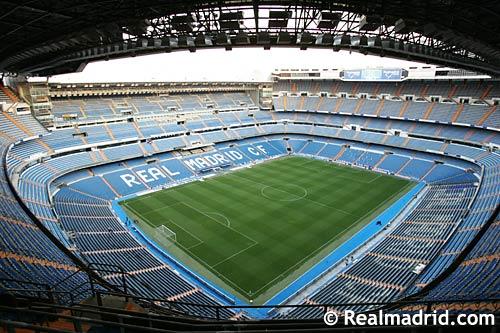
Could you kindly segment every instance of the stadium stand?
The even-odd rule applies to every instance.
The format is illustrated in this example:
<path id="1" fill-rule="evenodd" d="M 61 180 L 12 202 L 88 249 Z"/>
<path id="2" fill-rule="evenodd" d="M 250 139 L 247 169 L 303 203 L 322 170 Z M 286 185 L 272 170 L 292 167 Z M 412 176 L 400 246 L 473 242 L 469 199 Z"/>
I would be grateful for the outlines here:
<path id="1" fill-rule="evenodd" d="M 0 103 L 10 103 L 17 102 L 18 100 L 17 96 L 10 90 L 10 88 L 4 85 L 0 82 Z"/>
<path id="2" fill-rule="evenodd" d="M 66 254 L 59 250 L 30 217 L 19 205 L 3 172 L 0 177 L 1 190 L 0 203 L 0 221 L 2 244 L 0 258 L 2 262 L 1 269 L 2 288 L 17 289 L 21 290 L 32 284 L 54 286 L 54 292 L 74 290 L 85 278 L 84 274 L 75 274 L 79 269 L 75 264 Z M 2 127 L 0 138 L 0 155 L 5 159 L 9 145 L 16 141 L 26 137 L 28 133 L 24 127 L 19 128 L 21 119 L 15 116 L 0 113 Z M 28 128 L 30 134 L 42 134 L 47 132 L 36 126 Z M 76 299 L 84 300 L 89 294 L 85 292 Z"/>
<path id="3" fill-rule="evenodd" d="M 202 95 L 180 95 L 164 97 L 122 97 L 114 99 L 109 97 L 103 98 L 71 99 L 59 99 L 54 101 L 52 112 L 55 118 L 56 122 L 64 123 L 66 118 L 71 115 L 72 122 L 75 118 L 81 121 L 109 120 L 126 116 L 132 114 L 146 116 L 164 115 L 169 113 L 178 112 L 184 112 L 208 110 L 216 108 L 221 110 L 239 108 L 243 105 L 250 108 L 255 107 L 254 101 L 243 93 L 233 93 L 229 94 L 219 93 L 213 93 Z"/>
<path id="4" fill-rule="evenodd" d="M 445 241 L 454 226 L 464 214 L 469 203 L 474 193 L 474 187 L 469 185 L 437 185 L 429 187 L 416 207 L 396 228 L 355 263 L 351 264 L 332 281 L 321 287 L 319 292 L 304 300 L 305 303 L 332 304 L 383 302 L 392 299 L 409 285 L 415 276 L 411 269 L 418 263 L 428 263 Z M 299 309 L 287 315 L 294 317 L 315 317 L 323 315 L 316 309 Z M 360 310 L 364 307 L 360 305 L 353 310 Z M 333 310 L 341 311 L 340 307 Z M 408 240 L 412 245 L 408 246 Z M 374 272 L 386 272 L 381 274 Z"/>
<path id="5" fill-rule="evenodd" d="M 277 110 L 291 111 L 323 111 L 344 114 L 369 115 L 399 119 L 404 118 L 408 120 L 431 120 L 440 123 L 446 124 L 450 123 L 465 124 L 480 127 L 488 127 L 499 128 L 497 106 L 471 105 L 466 105 L 443 103 L 438 103 L 430 104 L 423 102 L 407 102 L 384 100 L 379 101 L 360 99 L 342 99 L 326 97 L 326 100 L 320 105 L 314 102 L 311 103 L 312 107 L 307 109 L 295 107 L 295 104 L 288 103 L 285 109 L 283 101 L 284 96 L 274 98 L 275 106 Z M 303 97 L 307 100 L 314 100 L 318 97 Z M 454 119 L 454 115 L 460 111 L 459 115 Z M 288 100 L 292 97 L 287 97 Z"/>
<path id="6" fill-rule="evenodd" d="M 500 45 L 498 1 L 234 1 L 106 1 L 75 3 L 64 1 L 7 1 L 2 1 L 0 25 L 0 332 L 79 332 L 307 332 L 339 330 L 353 332 L 496 332 L 500 313 Z M 415 62 L 407 68 L 343 68 L 337 59 L 311 69 L 289 67 L 273 70 L 263 82 L 252 76 L 245 82 L 193 80 L 191 63 L 175 64 L 186 76 L 179 82 L 156 82 L 156 77 L 173 75 L 166 67 L 155 68 L 155 79 L 149 82 L 116 81 L 117 75 L 106 82 L 72 82 L 72 77 L 56 77 L 83 71 L 94 62 L 180 51 L 198 52 L 207 49 L 242 49 L 252 46 L 267 50 L 283 47 L 363 54 Z M 345 309 L 379 318 L 389 315 L 444 316 L 453 321 L 448 325 L 408 322 L 404 325 L 394 316 L 379 325 L 328 324 L 328 319 L 347 318 Z M 472 328 L 455 326 L 460 315 L 494 321 Z M 229 71 L 209 64 L 209 70 Z M 249 67 L 244 57 L 239 66 Z"/>
<path id="7" fill-rule="evenodd" d="M 56 101 L 55 114 L 62 116 L 73 110 L 82 119 L 111 120 L 48 131 L 29 115 L 0 114 L 2 149 L 8 178 L 2 178 L 2 266 L 1 287 L 6 290 L 24 289 L 29 282 L 56 286 L 55 291 L 77 290 L 87 278 L 72 258 L 55 246 L 42 230 L 49 232 L 80 261 L 88 266 L 119 267 L 118 271 L 99 273 L 103 286 L 126 286 L 131 294 L 155 301 L 157 305 L 199 317 L 225 319 L 242 319 L 254 316 L 251 311 L 224 307 L 234 305 L 234 300 L 190 273 L 160 258 L 134 236 L 127 225 L 117 217 L 112 202 L 118 198 L 190 182 L 216 171 L 213 167 L 198 167 L 190 160 L 236 150 L 243 158 L 216 165 L 220 168 L 230 168 L 254 164 L 261 160 L 295 154 L 368 169 L 422 182 L 427 184 L 404 215 L 370 241 L 370 246 L 357 251 L 353 260 L 347 257 L 340 263 L 327 268 L 318 279 L 305 284 L 301 291 L 285 300 L 284 304 L 306 305 L 295 309 L 277 308 L 266 313 L 266 317 L 283 320 L 321 318 L 323 311 L 314 304 L 359 304 L 330 307 L 338 312 L 346 308 L 365 311 L 377 307 L 362 304 L 391 302 L 423 292 L 427 301 L 463 298 L 473 295 L 487 299 L 498 297 L 497 285 L 484 281 L 494 281 L 498 258 L 493 241 L 498 222 L 488 222 L 498 206 L 500 156 L 490 145 L 498 145 L 500 139 L 494 119 L 495 108 L 384 100 L 282 96 L 274 98 L 275 111 L 258 110 L 249 96 L 238 93 L 169 96 L 168 100 L 155 97 L 67 99 Z M 131 119 L 122 119 L 115 107 L 127 103 L 136 111 Z M 463 293 L 458 293 L 453 286 L 464 273 L 473 274 Z M 140 177 L 153 167 L 163 176 L 153 180 Z M 29 216 L 17 202 L 9 183 L 33 216 Z M 457 267 L 456 260 L 474 242 L 474 248 Z M 295 89 L 323 89 L 321 85 L 301 83 Z M 456 270 L 429 291 L 440 277 L 455 266 Z M 426 91 L 449 91 L 448 86 L 426 87 Z M 424 87 L 404 84 L 406 91 L 421 91 Z M 339 91 L 356 88 L 347 84 L 335 86 Z M 165 105 L 174 100 L 177 107 L 166 112 Z M 84 299 L 91 294 L 86 289 L 74 299 Z M 265 147 L 265 154 L 253 154 L 258 146 Z M 278 81 L 276 91 L 290 87 Z M 363 84 L 355 90 L 374 88 L 369 84 Z M 207 103 L 215 103 L 217 111 L 207 108 Z M 390 85 L 376 89 L 391 91 Z M 491 123 L 493 127 L 483 127 L 481 123 Z M 241 111 L 241 100 L 248 106 Z M 59 303 L 69 304 L 65 297 Z"/>
<path id="8" fill-rule="evenodd" d="M 495 220 L 490 224 L 481 238 L 480 242 L 478 242 L 456 270 L 436 288 L 431 291 L 426 297 L 430 299 L 439 299 L 443 300 L 450 299 L 463 299 L 472 296 L 478 299 L 486 299 L 498 297 L 498 287 L 495 282 L 499 274 L 498 269 L 498 251 L 496 247 L 496 242 L 499 236 L 498 231 L 500 219 L 498 215 Z M 457 284 L 462 287 L 457 289 Z"/>

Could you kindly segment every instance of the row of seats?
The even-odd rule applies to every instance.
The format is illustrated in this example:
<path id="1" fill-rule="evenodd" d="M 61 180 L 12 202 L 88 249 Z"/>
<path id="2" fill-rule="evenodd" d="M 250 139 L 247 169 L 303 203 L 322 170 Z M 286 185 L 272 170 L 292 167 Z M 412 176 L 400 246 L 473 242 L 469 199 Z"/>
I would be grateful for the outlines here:
<path id="1" fill-rule="evenodd" d="M 457 182 L 458 179 L 460 183 L 473 182 L 477 180 L 474 175 L 463 170 L 447 164 L 436 163 L 432 155 L 419 152 L 410 153 L 406 151 L 393 151 L 375 146 L 366 146 L 362 144 L 348 142 L 349 147 L 341 147 L 347 143 L 337 140 L 335 144 L 293 139 L 295 140 L 289 140 L 293 151 L 297 153 L 303 153 L 307 155 L 315 155 L 352 165 L 362 166 L 371 169 L 381 170 L 394 175 L 402 176 L 416 180 L 422 180 L 428 183 L 441 182 Z"/>
<path id="2" fill-rule="evenodd" d="M 500 144 L 500 135 L 495 131 L 479 129 L 473 129 L 466 127 L 462 127 L 440 124 L 415 122 L 393 119 L 388 119 L 360 116 L 356 116 L 342 115 L 329 113 L 326 118 L 324 113 L 310 112 L 278 112 L 274 114 L 274 119 L 287 119 L 299 121 L 307 120 L 313 122 L 345 127 L 355 125 L 360 127 L 382 131 L 386 131 L 390 130 L 409 133 L 414 135 L 445 138 L 486 145 L 490 143 Z"/>
<path id="3" fill-rule="evenodd" d="M 65 116 L 74 115 L 80 120 L 110 119 L 122 116 L 131 113 L 138 115 L 149 115 L 164 114 L 173 111 L 191 111 L 215 108 L 220 109 L 248 107 L 255 106 L 251 98 L 245 93 L 208 93 L 210 94 L 188 95 L 125 97 L 102 97 L 79 99 L 52 99 L 53 107 L 52 112 L 58 122 L 64 122 Z"/>
<path id="4" fill-rule="evenodd" d="M 7 89 L 0 81 L 0 104 L 5 103 L 12 103 L 12 101 L 11 99 L 6 92 L 6 88 Z"/>
<path id="5" fill-rule="evenodd" d="M 482 127 L 500 128 L 500 110 L 497 106 L 479 105 L 469 105 L 450 103 L 407 101 L 396 101 L 387 99 L 383 100 L 372 99 L 344 98 L 336 98 L 312 96 L 281 96 L 273 98 L 275 110 L 286 111 L 304 110 L 309 111 L 325 111 L 335 113 L 365 115 L 383 117 L 403 118 L 407 120 L 430 120 L 442 123 L 453 123 L 471 125 Z"/>
<path id="6" fill-rule="evenodd" d="M 301 147 L 295 152 L 326 157 L 342 162 L 377 168 L 383 165 L 388 172 L 415 178 L 429 177 L 435 182 L 444 181 L 445 185 L 432 186 L 452 186 L 448 183 L 465 183 L 469 184 L 475 179 L 467 177 L 469 173 L 455 174 L 449 165 L 436 163 L 421 152 L 401 161 L 391 156 L 408 156 L 408 151 L 401 148 L 411 148 L 421 150 L 437 150 L 450 155 L 462 155 L 473 159 L 485 167 L 484 176 L 486 187 L 478 202 L 475 227 L 480 228 L 495 202 L 489 199 L 495 197 L 497 180 L 494 171 L 498 163 L 495 159 L 496 154 L 489 153 L 482 149 L 430 140 L 392 136 L 370 131 L 354 131 L 342 128 L 348 118 L 344 116 L 342 125 L 337 125 L 337 115 L 323 115 L 311 113 L 289 112 L 269 113 L 256 111 L 253 117 L 248 117 L 248 112 L 241 113 L 226 112 L 210 117 L 201 117 L 192 123 L 174 124 L 185 130 L 200 131 L 187 137 L 177 137 L 154 140 L 150 143 L 130 144 L 130 149 L 105 148 L 98 151 L 81 153 L 81 158 L 70 159 L 72 155 L 51 159 L 27 169 L 21 176 L 22 195 L 27 203 L 32 202 L 34 209 L 38 209 L 38 215 L 45 217 L 46 212 L 43 207 L 44 200 L 48 200 L 48 196 L 40 195 L 35 187 L 40 185 L 45 186 L 68 170 L 85 167 L 96 163 L 109 162 L 115 159 L 139 158 L 92 169 L 85 172 L 97 179 L 95 173 L 99 175 L 97 181 L 109 188 L 97 194 L 91 194 L 84 189 L 93 187 L 76 188 L 79 179 L 85 178 L 85 173 L 80 171 L 70 189 L 60 188 L 58 195 L 68 195 L 61 202 L 66 207 L 74 207 L 84 212 L 85 203 L 106 199 L 105 201 L 122 194 L 113 185 L 120 181 L 119 177 L 115 180 L 108 177 L 117 168 L 135 173 L 141 171 L 141 157 L 145 155 L 144 150 L 157 154 L 163 151 L 182 147 L 192 142 L 204 142 L 209 143 L 215 140 L 240 140 L 244 138 L 259 135 L 285 134 L 290 137 L 303 134 L 336 137 L 327 143 L 295 137 L 296 145 Z M 94 232 L 121 232 L 112 216 L 103 215 L 107 204 L 98 205 L 94 202 L 92 206 L 98 214 L 95 219 L 81 219 L 76 215 L 63 215 L 67 220 L 68 226 L 74 228 L 85 225 L 83 233 L 90 235 Z M 58 131 L 60 136 L 51 143 L 49 139 L 53 134 L 43 136 L 32 149 L 41 149 L 46 152 L 52 149 L 51 145 L 74 137 L 71 132 Z M 129 130 L 133 126 L 134 131 L 116 129 L 119 139 L 132 138 L 143 132 L 144 128 L 155 127 L 155 123 L 149 123 L 145 126 L 126 125 Z M 372 124 L 386 128 L 396 120 L 372 119 L 352 116 L 348 119 L 363 119 L 363 125 Z M 148 274 L 165 268 L 150 265 L 146 261 L 137 275 Z M 477 172 L 478 168 L 467 162 L 460 162 L 450 157 L 444 156 L 439 158 L 447 162 L 455 161 L 464 169 L 472 169 Z M 237 147 L 248 157 L 250 152 L 249 147 L 256 147 L 250 140 L 249 146 L 246 142 L 240 142 Z M 280 148 L 279 140 L 274 140 L 274 144 L 268 144 L 276 149 L 266 149 L 274 154 L 284 153 Z M 17 154 L 8 160 L 21 166 L 24 155 Z M 205 128 L 215 129 L 223 124 L 232 128 L 226 131 L 216 130 L 204 133 Z M 374 145 L 391 145 L 392 154 L 386 154 L 385 149 L 377 149 Z M 103 138 L 118 139 L 106 129 L 109 125 L 99 132 L 104 133 Z M 434 127 L 428 136 L 436 135 L 438 125 L 428 125 Z M 275 123 L 292 118 L 298 123 Z M 188 170 L 192 177 L 203 170 Z M 354 144 L 348 148 L 345 144 L 345 140 L 353 140 Z M 152 184 L 142 184 L 142 190 L 156 186 Z M 87 252 L 94 259 L 96 255 L 90 247 Z M 136 288 L 141 289 L 146 287 L 141 283 L 137 283 Z M 411 124 L 409 129 L 414 130 L 421 127 Z M 230 146 L 218 145 L 220 151 Z M 100 221 L 102 217 L 102 223 L 93 223 L 89 220 Z M 325 125 L 313 127 L 312 123 Z M 86 127 L 81 127 L 78 131 L 85 131 Z M 252 158 L 266 158 L 262 156 L 252 156 Z M 132 253 L 143 250 L 135 248 Z M 466 130 L 474 133 L 481 130 Z M 464 226 L 464 231 L 469 230 L 469 226 Z M 167 175 L 171 181 L 178 181 Z M 193 295 L 197 295 L 199 291 L 193 291 Z M 75 203 L 82 199 L 81 205 Z M 83 138 L 78 140 L 84 144 Z M 128 248 L 129 244 L 121 248 Z M 17 146 L 23 147 L 24 143 Z"/>
<path id="7" fill-rule="evenodd" d="M 38 164 L 23 173 L 19 183 L 19 187 L 23 196 L 30 206 L 35 207 L 36 215 L 43 220 L 53 221 L 54 217 L 50 211 L 48 196 L 39 190 L 45 184 L 59 176 L 61 165 L 68 169 L 75 169 L 92 164 L 137 157 L 172 149 L 187 146 L 186 141 L 180 137 L 164 138 L 150 143 L 134 143 L 104 149 L 99 152 L 83 152 L 48 160 Z M 464 149 L 474 157 L 484 152 L 480 150 L 456 145 L 445 144 L 424 140 L 394 137 L 389 137 L 379 134 L 364 132 L 355 132 L 338 128 L 291 124 L 282 127 L 284 133 L 306 133 L 333 136 L 349 140 L 356 139 L 366 142 L 413 148 L 433 148 L 440 151 L 442 145 L 446 148 L 442 150 L 452 155 L 465 154 Z M 412 178 L 419 179 L 424 176 L 428 176 L 428 180 L 437 181 L 429 171 L 447 170 L 444 166 L 434 165 L 432 157 L 427 161 L 413 161 L 408 165 L 404 165 L 406 160 L 392 156 L 380 166 L 392 166 L 391 162 L 399 162 L 399 166 L 404 167 L 398 174 Z M 279 133 L 281 127 L 270 125 L 268 126 L 234 128 L 224 134 L 219 131 L 209 132 L 223 138 L 236 140 L 242 138 L 257 135 Z M 382 152 L 378 154 L 362 154 L 356 150 L 350 150 L 340 157 L 341 162 L 352 163 L 358 160 L 361 165 L 366 158 L 366 165 L 373 166 L 378 162 L 377 156 L 382 157 Z M 13 170 L 22 161 L 18 158 L 12 158 L 8 160 L 9 170 Z M 199 141 L 209 143 L 213 135 L 206 137 L 204 133 L 197 137 Z M 319 123 L 320 116 L 324 122 L 329 117 L 325 115 L 316 115 Z M 420 168 L 414 168 L 415 164 L 421 164 Z M 119 175 L 110 175 L 111 180 Z M 432 143 L 439 147 L 428 146 Z M 234 133 L 228 138 L 227 133 Z M 315 154 L 312 150 L 307 154 Z"/>
<path id="8" fill-rule="evenodd" d="M 484 81 L 480 80 L 456 81 L 450 81 L 446 80 L 440 81 L 415 81 L 415 80 L 399 82 L 357 82 L 347 81 L 325 80 L 311 81 L 313 80 L 279 80 L 274 85 L 273 90 L 278 92 L 285 91 L 296 93 L 303 92 L 309 92 L 316 93 L 323 92 L 335 94 L 340 93 L 353 94 L 364 93 L 369 95 L 388 94 L 395 96 L 411 95 L 424 97 L 437 96 L 441 96 L 450 98 L 459 97 L 468 97 L 480 99 L 487 99 L 495 97 L 500 97 L 500 82 L 493 80 Z"/>
<path id="9" fill-rule="evenodd" d="M 474 298 L 480 300 L 485 300 L 494 299 L 499 297 L 499 285 L 498 277 L 500 273 L 500 258 L 498 252 L 498 239 L 500 239 L 500 216 L 497 216 L 494 222 L 488 228 L 477 245 L 471 251 L 457 269 L 426 296 L 426 299 L 435 300 L 458 300 Z M 456 288 L 458 284 L 461 288 Z"/>
<path id="10" fill-rule="evenodd" d="M 132 161 L 125 163 L 115 163 L 113 168 L 107 166 L 100 169 L 94 167 L 92 173 L 99 175 L 97 176 L 84 178 L 81 182 L 77 181 L 72 183 L 69 187 L 59 191 L 56 198 L 69 191 L 76 193 L 84 192 L 93 196 L 98 196 L 108 200 L 112 199 L 122 190 L 120 186 L 124 186 L 122 180 L 121 185 L 119 174 L 123 174 L 131 171 L 136 172 L 141 170 L 141 166 L 147 165 L 142 158 L 142 163 Z M 90 220 L 75 217 L 74 213 L 67 215 L 60 215 L 61 219 L 67 223 L 68 230 L 75 231 L 75 228 L 84 227 L 82 233 L 88 233 L 101 232 L 105 234 L 111 231 L 114 233 L 121 233 L 120 225 L 113 222 L 111 212 L 107 215 L 102 215 L 101 209 L 95 205 L 91 205 L 91 214 L 80 212 L 85 216 L 90 216 Z M 317 153 L 327 151 L 324 147 L 324 143 L 305 140 L 300 137 L 294 137 L 289 140 L 290 146 L 297 145 L 301 147 L 299 153 Z M 129 194 L 141 190 L 148 189 L 144 184 L 138 184 L 138 187 L 131 191 L 122 193 L 121 195 Z M 180 170 L 171 164 L 159 162 L 158 165 L 164 165 L 171 170 L 174 171 Z M 281 149 L 276 149 L 277 153 L 285 154 L 284 144 L 281 144 Z M 100 190 L 96 191 L 93 189 L 106 187 L 107 184 L 109 188 L 105 191 Z M 99 251 L 103 248 L 94 249 L 86 249 L 86 252 Z M 245 146 L 245 142 L 239 142 L 236 148 Z M 313 145 L 317 147 L 309 151 L 305 148 Z M 164 157 L 169 157 L 165 161 L 173 161 L 171 154 Z M 105 178 L 110 174 L 118 176 L 114 178 Z M 113 255 L 120 256 L 122 252 L 112 252 Z M 281 140 L 271 140 L 276 145 Z M 96 253 L 93 258 L 94 260 L 101 255 Z M 108 250 L 116 250 L 111 244 Z M 84 206 L 79 206 L 76 208 L 85 210 Z M 339 148 L 335 151 L 341 151 L 340 145 L 335 145 Z M 132 250 L 137 251 L 137 243 Z M 131 244 L 120 249 L 130 248 Z M 254 142 L 253 148 L 259 143 Z M 92 214 L 98 214 L 95 219 Z M 108 180 L 103 183 L 103 178 Z M 383 153 L 381 149 L 380 153 L 381 157 Z M 164 182 L 156 185 L 162 185 L 166 182 Z M 104 261 L 110 262 L 109 258 Z M 304 141 L 300 145 L 299 141 Z M 184 293 L 179 290 L 179 294 Z M 221 146 L 221 152 L 224 146 Z M 200 157 L 205 156 L 202 153 Z M 127 168 L 130 165 L 134 167 Z M 233 145 L 232 149 L 236 149 Z"/>
<path id="11" fill-rule="evenodd" d="M 66 130 L 56 131 L 37 140 L 33 140 L 13 148 L 9 156 L 9 166 L 15 167 L 28 157 L 50 153 L 57 149 L 70 148 L 81 145 L 94 144 L 123 139 L 144 138 L 188 131 L 199 131 L 206 128 L 213 129 L 224 126 L 254 125 L 269 121 L 282 120 L 306 121 L 342 127 L 355 125 L 364 128 L 379 131 L 401 131 L 414 135 L 436 137 L 472 142 L 476 144 L 500 143 L 500 136 L 498 132 L 445 125 L 439 125 L 427 123 L 418 124 L 406 121 L 342 115 L 328 115 L 312 112 L 281 112 L 269 114 L 270 112 L 254 111 L 249 118 L 248 112 L 226 112 L 216 115 L 199 117 L 198 120 L 188 121 L 184 124 L 170 123 L 157 123 L 150 121 L 140 121 L 136 124 L 128 123 L 88 126 Z M 204 132 L 202 136 L 207 136 L 207 142 L 231 139 L 236 138 L 229 129 L 223 133 L 219 132 Z M 406 138 L 393 136 L 386 140 L 390 143 L 405 145 Z M 428 141 L 424 143 L 432 150 L 441 150 L 444 144 Z M 152 153 L 163 149 L 143 144 L 139 149 Z M 240 129 L 240 132 L 259 133 L 259 129 L 251 126 L 246 129 Z M 75 136 L 84 132 L 86 136 Z M 447 149 L 453 151 L 453 145 Z M 183 141 L 180 145 L 186 145 Z"/>
<path id="12" fill-rule="evenodd" d="M 320 286 L 318 290 L 304 300 L 304 304 L 337 304 L 390 302 L 402 295 L 405 289 L 412 284 L 416 276 L 414 271 L 418 264 L 428 264 L 434 257 L 467 210 L 468 205 L 474 194 L 475 186 L 470 184 L 458 184 L 454 185 L 434 185 L 427 188 L 423 197 L 415 208 L 404 219 L 398 226 L 382 239 L 357 261 L 350 263 L 328 283 Z M 298 308 L 280 316 L 296 318 L 320 318 L 323 314 L 319 308 Z M 370 309 L 365 305 L 354 306 L 334 306 L 331 310 L 342 311 L 348 307 L 358 311 Z"/>
<path id="13" fill-rule="evenodd" d="M 82 274 L 74 274 L 78 269 L 71 259 L 56 247 L 50 240 L 36 225 L 17 202 L 2 171 L 0 175 L 0 287 L 4 289 L 32 289 L 45 290 L 45 286 L 56 286 L 55 291 L 65 291 L 72 290 L 83 283 L 86 277 Z M 7 153 L 7 149 L 9 145 L 30 135 L 42 135 L 47 131 L 38 125 L 27 128 L 23 125 L 30 123 L 24 121 L 29 116 L 17 116 L 9 114 L 0 113 L 0 155 L 3 161 Z M 36 293 L 26 291 L 21 293 L 28 295 L 36 295 Z M 82 299 L 87 297 L 89 293 L 84 293 L 78 296 Z"/>
<path id="14" fill-rule="evenodd" d="M 41 220 L 47 223 L 50 230 L 56 219 L 51 212 L 47 194 L 39 191 L 49 179 L 54 179 L 58 174 L 58 165 L 65 165 L 70 169 L 85 166 L 93 163 L 140 156 L 144 155 L 144 146 L 148 146 L 148 144 L 131 144 L 102 150 L 100 155 L 94 152 L 80 153 L 46 161 L 25 172 L 20 182 L 21 191 L 29 206 L 33 207 L 36 214 Z M 161 149 L 173 149 L 185 145 L 185 141 L 180 141 L 176 138 L 160 139 L 155 145 Z M 260 134 L 257 127 L 244 127 L 230 130 L 238 134 L 232 138 L 234 139 L 256 135 Z M 419 162 L 429 165 L 428 169 L 420 172 L 420 174 L 413 174 L 413 170 L 420 170 L 413 168 L 413 163 L 408 166 L 398 174 L 418 179 L 426 174 L 432 166 L 432 163 Z M 332 128 L 326 128 L 317 134 L 324 134 L 330 131 L 329 135 L 334 135 L 348 139 L 353 139 L 352 131 L 336 130 L 337 132 L 331 132 Z M 302 133 L 306 131 L 303 127 L 307 125 L 299 125 L 290 124 L 285 126 L 285 132 L 295 133 Z M 369 141 L 374 138 L 367 138 L 368 133 L 362 133 L 357 134 L 358 139 L 363 139 L 363 141 Z M 386 140 L 385 144 L 401 145 L 401 142 L 388 142 Z M 29 176 L 31 172 L 41 176 L 40 180 L 39 178 Z M 378 143 L 384 143 L 383 135 L 379 135 L 380 137 Z M 314 133 L 318 132 L 320 127 L 312 127 Z M 271 133 L 278 128 L 265 128 Z M 350 161 L 345 155 L 340 158 L 346 158 L 345 163 Z M 14 159 L 13 164 L 18 163 L 20 159 Z M 108 175 L 111 179 L 120 175 Z M 403 139 L 409 143 L 416 140 Z M 444 168 L 436 166 L 437 171 Z M 321 115 L 322 118 L 327 119 L 327 116 Z M 212 141 L 205 139 L 204 141 L 208 143 Z M 452 145 L 447 145 L 447 148 L 452 148 Z M 132 189 L 124 189 L 126 190 L 133 191 Z M 465 145 L 460 148 L 465 149 Z M 80 156 L 82 158 L 72 158 Z M 459 150 L 454 153 L 462 152 Z M 42 170 L 35 171 L 37 168 Z M 431 173 L 428 177 L 432 177 Z"/>
<path id="15" fill-rule="evenodd" d="M 480 163 L 484 166 L 484 169 L 481 181 L 481 185 L 477 192 L 475 200 L 469 208 L 468 215 L 464 217 L 453 235 L 441 251 L 437 257 L 418 278 L 413 289 L 409 289 L 408 293 L 412 293 L 421 289 L 438 276 L 443 269 L 451 265 L 451 264 L 483 227 L 486 222 L 492 215 L 500 203 L 499 189 L 500 177 L 500 167 L 499 169 L 500 157 L 498 154 L 492 154 L 481 159 Z"/>

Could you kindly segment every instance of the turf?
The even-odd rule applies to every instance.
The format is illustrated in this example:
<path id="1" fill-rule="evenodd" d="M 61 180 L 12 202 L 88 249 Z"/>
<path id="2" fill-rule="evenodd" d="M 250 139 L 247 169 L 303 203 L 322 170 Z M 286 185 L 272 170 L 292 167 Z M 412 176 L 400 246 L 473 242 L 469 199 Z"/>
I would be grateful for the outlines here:
<path id="1" fill-rule="evenodd" d="M 409 181 L 376 173 L 316 160 L 299 157 L 290 157 L 263 163 L 219 176 L 160 191 L 122 202 L 127 212 L 137 219 L 142 229 L 182 262 L 214 282 L 242 297 L 263 302 L 273 293 L 311 266 L 361 228 L 385 208 L 406 192 L 413 185 Z M 154 228 L 162 224 L 176 233 L 176 242 L 171 242 L 157 235 Z"/>

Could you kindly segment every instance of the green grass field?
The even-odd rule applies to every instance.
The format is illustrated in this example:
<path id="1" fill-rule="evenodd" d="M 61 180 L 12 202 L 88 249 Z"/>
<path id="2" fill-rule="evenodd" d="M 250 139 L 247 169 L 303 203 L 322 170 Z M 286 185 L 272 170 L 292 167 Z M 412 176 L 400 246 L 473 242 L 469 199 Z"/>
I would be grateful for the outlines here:
<path id="1" fill-rule="evenodd" d="M 290 157 L 263 163 L 202 181 L 198 181 L 135 198 L 121 203 L 129 215 L 138 220 L 138 226 L 152 238 L 189 267 L 240 297 L 262 303 L 292 281 L 357 231 L 412 187 L 412 183 L 402 179 L 316 160 L 299 157 Z M 176 233 L 176 241 L 170 241 L 155 229 L 162 224 Z"/>

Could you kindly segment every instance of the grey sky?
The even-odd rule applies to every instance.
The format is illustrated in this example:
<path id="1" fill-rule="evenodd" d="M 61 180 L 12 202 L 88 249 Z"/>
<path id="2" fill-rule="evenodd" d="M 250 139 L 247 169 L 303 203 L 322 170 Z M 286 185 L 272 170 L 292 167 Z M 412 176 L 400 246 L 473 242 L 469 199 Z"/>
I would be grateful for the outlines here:
<path id="1" fill-rule="evenodd" d="M 324 49 L 309 49 L 305 51 L 294 48 L 274 48 L 270 50 L 264 50 L 260 48 L 240 48 L 229 51 L 218 49 L 197 50 L 194 54 L 184 51 L 98 62 L 88 64 L 83 72 L 55 76 L 51 78 L 51 82 L 102 82 L 125 81 L 254 81 L 263 81 L 268 79 L 271 72 L 276 68 L 315 68 L 319 69 L 328 68 L 342 68 L 347 69 L 377 67 L 406 67 L 418 65 L 417 63 L 376 56 L 367 56 L 354 52 L 350 54 L 346 51 L 336 52 Z"/>

